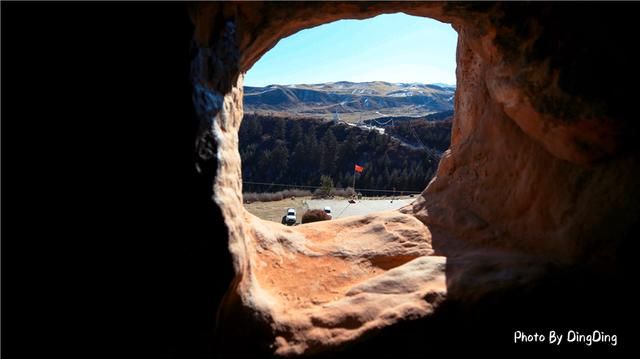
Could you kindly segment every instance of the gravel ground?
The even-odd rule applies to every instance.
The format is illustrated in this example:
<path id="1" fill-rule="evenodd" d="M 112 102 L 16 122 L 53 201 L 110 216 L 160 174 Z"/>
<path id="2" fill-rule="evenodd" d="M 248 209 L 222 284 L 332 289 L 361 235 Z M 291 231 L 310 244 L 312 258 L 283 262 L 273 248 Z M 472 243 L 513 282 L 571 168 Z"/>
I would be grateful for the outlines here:
<path id="1" fill-rule="evenodd" d="M 397 199 L 393 200 L 389 199 L 379 200 L 356 200 L 356 203 L 350 204 L 346 199 L 336 200 L 306 200 L 309 209 L 324 209 L 325 206 L 330 206 L 332 210 L 332 214 L 334 219 L 358 215 L 365 215 L 374 212 L 393 210 L 398 209 L 411 203 L 416 199 L 413 198 L 409 199 Z"/>

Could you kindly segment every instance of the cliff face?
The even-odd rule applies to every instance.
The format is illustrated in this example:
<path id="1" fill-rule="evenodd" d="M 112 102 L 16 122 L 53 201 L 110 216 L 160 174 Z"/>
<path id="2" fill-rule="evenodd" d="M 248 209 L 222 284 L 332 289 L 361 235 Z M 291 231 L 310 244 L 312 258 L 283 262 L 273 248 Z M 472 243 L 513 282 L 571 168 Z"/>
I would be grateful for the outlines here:
<path id="1" fill-rule="evenodd" d="M 577 273 L 567 281 L 584 280 L 583 272 L 617 276 L 618 255 L 636 233 L 640 200 L 638 158 L 634 143 L 638 127 L 630 119 L 629 95 L 613 96 L 598 71 L 601 67 L 612 71 L 609 85 L 620 84 L 621 67 L 630 65 L 626 50 L 614 54 L 617 43 L 609 37 L 629 29 L 624 14 L 633 11 L 592 6 L 581 9 L 581 19 L 572 19 L 573 10 L 567 5 L 388 3 L 302 3 L 200 4 L 192 9 L 197 48 L 193 60 L 194 101 L 202 125 L 197 143 L 202 167 L 214 156 L 219 163 L 214 182 L 215 199 L 224 215 L 236 277 L 219 311 L 220 350 L 251 350 L 264 354 L 293 355 L 315 353 L 353 343 L 371 333 L 384 334 L 386 329 L 404 321 L 460 315 L 444 303 L 461 303 L 464 309 L 482 307 L 485 298 L 510 298 L 508 293 L 528 289 L 534 294 L 555 273 Z M 243 209 L 237 132 L 242 118 L 242 74 L 280 39 L 302 29 L 343 18 L 362 18 L 398 11 L 451 23 L 459 34 L 457 57 L 457 85 L 451 146 L 440 163 L 438 173 L 414 204 L 397 212 L 289 228 L 260 221 Z M 588 26 L 596 18 L 609 24 L 597 30 Z M 252 350 L 233 347 L 237 340 L 252 343 Z M 565 303 L 555 292 L 556 303 Z"/>

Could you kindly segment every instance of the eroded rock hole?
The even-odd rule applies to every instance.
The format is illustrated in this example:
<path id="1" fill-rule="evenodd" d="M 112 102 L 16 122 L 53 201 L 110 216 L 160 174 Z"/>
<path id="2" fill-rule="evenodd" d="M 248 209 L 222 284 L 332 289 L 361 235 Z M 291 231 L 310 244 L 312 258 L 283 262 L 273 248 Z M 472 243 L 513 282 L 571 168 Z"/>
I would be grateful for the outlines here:
<path id="1" fill-rule="evenodd" d="M 239 151 L 242 159 L 243 197 L 246 208 L 258 217 L 288 225 L 367 214 L 372 212 L 397 209 L 411 203 L 433 177 L 442 154 L 449 147 L 455 94 L 455 51 L 457 35 L 450 25 L 426 18 L 398 13 L 365 20 L 344 20 L 302 31 L 281 41 L 261 58 L 244 77 L 244 114 L 239 133 Z M 305 218 L 305 212 L 318 210 Z"/>
<path id="2" fill-rule="evenodd" d="M 308 316 L 303 326 L 327 328 L 341 342 L 339 331 L 353 331 L 358 336 L 369 331 L 373 322 L 392 323 L 411 315 L 425 315 L 432 305 L 423 299 L 435 291 L 444 297 L 444 257 L 432 257 L 431 235 L 427 227 L 414 217 L 397 210 L 412 204 L 434 175 L 441 157 L 450 144 L 455 92 L 455 48 L 458 34 L 449 25 L 425 18 L 396 14 L 380 16 L 371 20 L 339 22 L 308 31 L 313 41 L 302 47 L 296 38 L 282 40 L 285 50 L 273 49 L 283 61 L 292 52 L 309 58 L 330 50 L 339 57 L 323 81 L 312 79 L 302 63 L 299 79 L 287 82 L 287 74 L 297 70 L 288 63 L 281 83 L 252 84 L 252 73 L 246 74 L 244 88 L 244 114 L 239 131 L 239 151 L 242 162 L 243 200 L 251 235 L 244 240 L 245 253 L 254 281 L 252 290 L 263 294 L 253 299 L 267 301 L 286 329 L 299 316 Z M 308 339 L 280 335 L 278 352 L 286 353 L 309 344 Z M 318 33 L 329 36 L 340 34 L 347 44 L 318 39 Z M 435 48 L 416 49 L 415 42 L 419 37 L 424 43 L 439 42 Z M 366 38 L 374 42 L 355 49 L 348 48 Z M 351 65 L 346 73 L 338 66 L 351 56 Z M 353 81 L 354 76 L 349 71 L 364 76 L 362 81 Z M 346 27 L 352 30 L 351 42 L 344 33 Z M 264 60 L 275 67 L 267 52 Z M 255 66 L 258 75 L 262 66 L 259 61 Z M 426 67 L 415 65 L 422 62 L 428 63 Z M 376 62 L 372 56 L 384 58 Z"/>

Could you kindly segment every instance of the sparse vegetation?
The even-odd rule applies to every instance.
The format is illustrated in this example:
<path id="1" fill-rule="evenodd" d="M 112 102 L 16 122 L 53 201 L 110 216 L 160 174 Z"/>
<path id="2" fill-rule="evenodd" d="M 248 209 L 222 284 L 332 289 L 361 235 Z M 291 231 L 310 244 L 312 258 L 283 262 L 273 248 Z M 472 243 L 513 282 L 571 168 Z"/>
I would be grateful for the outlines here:
<path id="1" fill-rule="evenodd" d="M 312 194 L 309 190 L 293 189 L 291 190 L 285 190 L 271 193 L 267 192 L 258 193 L 252 192 L 244 193 L 243 198 L 245 203 L 260 202 L 269 202 L 282 200 L 287 198 L 312 196 Z"/>
<path id="2" fill-rule="evenodd" d="M 335 196 L 347 198 L 350 198 L 356 195 L 356 194 L 355 190 L 351 187 L 347 187 L 346 189 L 335 189 L 332 194 Z"/>
<path id="3" fill-rule="evenodd" d="M 330 176 L 323 175 L 322 177 L 321 175 L 320 183 L 321 187 L 314 194 L 318 195 L 322 197 L 327 197 L 331 196 L 334 190 L 334 186 L 333 181 Z"/>

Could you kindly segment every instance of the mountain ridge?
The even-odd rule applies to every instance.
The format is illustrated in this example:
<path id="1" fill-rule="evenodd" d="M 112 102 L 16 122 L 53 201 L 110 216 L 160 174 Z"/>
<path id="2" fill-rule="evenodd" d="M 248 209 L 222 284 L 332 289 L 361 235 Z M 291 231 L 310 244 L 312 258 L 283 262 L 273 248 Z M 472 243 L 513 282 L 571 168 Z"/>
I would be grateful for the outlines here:
<path id="1" fill-rule="evenodd" d="M 262 87 L 250 86 L 244 86 L 244 108 L 245 112 L 291 117 L 310 117 L 324 119 L 331 119 L 337 113 L 341 120 L 349 122 L 355 122 L 383 116 L 425 116 L 432 113 L 453 110 L 455 87 L 443 84 L 403 83 L 393 83 L 382 81 L 356 82 L 343 81 L 325 83 L 280 85 L 274 84 Z"/>

